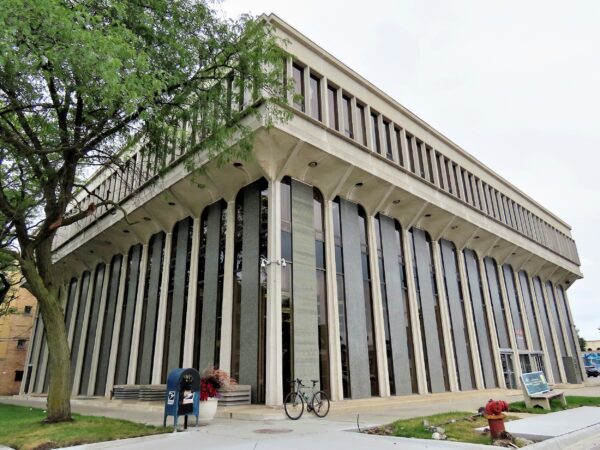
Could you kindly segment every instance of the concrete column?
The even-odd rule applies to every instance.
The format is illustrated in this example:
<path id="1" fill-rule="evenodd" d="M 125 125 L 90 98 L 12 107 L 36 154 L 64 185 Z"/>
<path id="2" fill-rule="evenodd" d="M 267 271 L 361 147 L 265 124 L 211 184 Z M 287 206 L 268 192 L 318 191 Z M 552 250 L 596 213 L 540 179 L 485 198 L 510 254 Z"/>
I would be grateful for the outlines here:
<path id="1" fill-rule="evenodd" d="M 164 350 L 165 328 L 167 308 L 167 302 L 172 245 L 172 232 L 167 232 L 165 238 L 165 242 L 161 282 L 161 289 L 159 299 L 159 306 L 156 325 L 156 332 L 154 354 L 152 369 L 152 384 L 160 384 L 161 382 L 163 354 Z"/>
<path id="2" fill-rule="evenodd" d="M 271 406 L 281 405 L 283 401 L 282 356 L 282 327 L 281 316 L 282 312 L 281 293 L 281 266 L 273 262 L 281 259 L 281 185 L 279 180 L 270 180 L 268 194 L 268 260 L 272 262 L 265 269 L 267 273 L 266 347 L 265 398 L 265 404 Z"/>
<path id="3" fill-rule="evenodd" d="M 535 296 L 535 301 L 532 301 L 533 305 L 536 323 L 539 331 L 539 335 L 544 362 L 545 372 L 548 382 L 551 384 L 555 383 L 552 367 L 552 364 L 549 355 L 549 351 L 541 318 L 541 313 L 538 306 L 537 295 L 533 281 L 533 280 L 528 274 L 527 277 L 530 291 L 532 296 Z M 542 289 L 543 292 L 543 286 Z"/>
<path id="4" fill-rule="evenodd" d="M 439 174 L 437 168 L 437 160 L 435 150 L 432 148 L 427 149 L 427 147 L 426 146 L 426 150 L 429 154 L 429 158 L 431 161 L 431 170 L 433 171 L 432 176 L 433 182 L 436 186 L 441 187 L 440 179 Z"/>
<path id="5" fill-rule="evenodd" d="M 396 130 L 393 122 L 391 122 L 389 126 L 389 131 L 391 134 L 390 140 L 391 144 L 391 150 L 393 157 L 394 162 L 399 165 L 401 165 L 401 148 L 398 147 L 399 141 L 396 137 Z"/>
<path id="6" fill-rule="evenodd" d="M 327 125 L 329 125 L 329 115 L 328 92 L 328 82 L 327 77 L 323 76 L 320 81 L 320 95 L 322 111 L 322 122 Z"/>
<path id="7" fill-rule="evenodd" d="M 445 360 L 447 371 L 450 390 L 451 392 L 459 391 L 458 376 L 454 351 L 450 317 L 446 287 L 444 280 L 444 276 L 442 272 L 442 264 L 439 241 L 437 240 L 431 240 L 436 281 L 438 289 L 438 297 L 442 326 L 443 344 L 441 341 L 440 345 L 444 345 L 445 350 L 446 362 Z"/>
<path id="8" fill-rule="evenodd" d="M 127 376 L 127 384 L 135 384 L 137 372 L 137 364 L 140 340 L 141 324 L 145 286 L 145 279 L 148 261 L 149 245 L 145 243 L 142 248 L 142 252 L 139 270 L 138 286 L 133 327 L 132 336 L 130 357 L 129 368 Z"/>
<path id="9" fill-rule="evenodd" d="M 582 363 L 583 359 L 582 353 L 577 338 L 577 331 L 575 328 L 571 310 L 568 299 L 566 289 L 563 288 L 563 292 L 565 307 L 565 313 L 569 322 L 574 325 L 570 329 L 575 343 L 574 347 L 577 353 L 576 355 L 573 355 L 573 358 L 577 360 L 578 366 L 580 370 L 581 380 L 586 381 L 587 377 L 584 366 Z"/>
<path id="10" fill-rule="evenodd" d="M 480 275 L 483 286 L 483 292 L 486 309 L 488 324 L 490 332 L 490 336 L 492 344 L 494 364 L 496 369 L 496 375 L 498 380 L 498 384 L 500 388 L 506 389 L 506 385 L 500 357 L 500 353 L 498 340 L 498 336 L 494 320 L 494 315 L 489 292 L 489 284 L 487 278 L 487 273 L 485 267 L 484 261 L 482 257 L 478 257 L 479 261 L 479 267 Z"/>
<path id="11" fill-rule="evenodd" d="M 367 145 L 366 146 L 372 151 L 377 152 L 375 145 L 376 143 L 372 141 L 371 118 L 371 111 L 369 105 L 365 105 L 364 109 L 365 115 L 365 131 L 366 135 L 365 137 Z"/>
<path id="12" fill-rule="evenodd" d="M 509 339 L 513 352 L 513 362 L 515 378 L 515 382 L 517 387 L 521 386 L 520 376 L 522 372 L 520 364 L 519 351 L 517 344 L 512 317 L 513 311 L 511 310 L 507 292 L 506 283 L 503 268 L 500 264 L 497 264 L 496 268 L 498 275 L 498 280 L 501 290 L 502 298 L 508 331 Z M 513 313 L 518 314 L 518 310 Z"/>
<path id="13" fill-rule="evenodd" d="M 552 285 L 554 298 L 556 302 L 556 311 L 557 311 L 560 324 L 560 330 L 556 330 L 562 334 L 564 343 L 565 343 L 566 355 L 562 356 L 569 356 L 573 357 L 571 348 L 570 347 L 570 341 L 567 330 L 569 329 L 560 301 L 557 285 L 554 282 Z"/>
<path id="14" fill-rule="evenodd" d="M 233 294 L 234 280 L 233 276 L 235 253 L 235 199 L 227 202 L 226 219 L 225 252 L 222 306 L 221 334 L 220 343 L 220 352 L 219 367 L 223 370 L 230 372 L 232 348 L 233 303 Z M 321 86 L 321 92 L 324 87 Z"/>
<path id="15" fill-rule="evenodd" d="M 96 278 L 96 270 L 90 272 L 90 276 L 86 301 L 85 302 L 85 309 L 84 313 L 79 345 L 79 351 L 76 356 L 76 363 L 72 389 L 72 395 L 77 396 L 79 392 L 84 355 L 85 343 L 89 322 L 89 318 L 94 289 L 94 282 Z"/>
<path id="16" fill-rule="evenodd" d="M 520 281 L 519 273 L 511 267 L 514 281 L 515 285 L 515 289 L 517 294 L 517 301 L 519 302 L 521 313 L 521 320 L 523 325 L 523 329 L 527 343 L 527 347 L 529 351 L 533 351 L 533 341 L 527 315 L 527 311 L 524 300 L 523 296 L 522 287 Z"/>
<path id="17" fill-rule="evenodd" d="M 196 301 L 197 293 L 198 265 L 198 258 L 200 242 L 201 226 L 201 220 L 198 216 L 193 219 L 193 226 L 190 262 L 190 270 L 188 283 L 186 315 L 185 319 L 186 323 L 185 328 L 183 358 L 183 367 L 190 368 L 193 366 L 193 355 L 195 336 Z"/>
<path id="18" fill-rule="evenodd" d="M 47 338 L 42 340 L 42 352 L 39 371 L 38 372 L 38 378 L 36 386 L 36 393 L 43 393 L 47 374 L 48 354 Z"/>
<path id="19" fill-rule="evenodd" d="M 380 280 L 383 275 L 379 273 L 378 255 L 376 233 L 380 232 L 376 229 L 374 216 L 369 215 L 367 218 L 367 232 L 369 252 L 369 262 L 371 277 L 372 305 L 374 328 L 374 336 L 377 362 L 379 385 L 379 393 L 381 397 L 386 397 L 390 396 L 390 388 L 385 333 L 385 327 Z"/>
<path id="20" fill-rule="evenodd" d="M 485 387 L 481 362 L 478 342 L 476 334 L 475 323 L 473 313 L 472 301 L 468 287 L 469 283 L 467 276 L 463 251 L 457 249 L 458 257 L 458 268 L 461 284 L 462 294 L 464 302 L 466 324 L 468 333 L 469 342 L 471 353 L 471 359 L 473 363 L 473 368 L 475 379 L 475 385 L 477 389 L 484 389 Z M 485 355 L 488 357 L 491 355 Z"/>
<path id="21" fill-rule="evenodd" d="M 402 153 L 402 158 L 404 162 L 404 167 L 410 170 L 409 165 L 409 153 L 408 155 L 409 149 L 406 135 L 406 131 L 403 127 L 400 132 L 400 136 L 401 148 L 397 150 Z"/>
<path id="22" fill-rule="evenodd" d="M 111 341 L 111 356 L 109 360 L 107 375 L 107 380 L 105 392 L 105 397 L 110 398 L 110 393 L 114 385 L 114 380 L 118 354 L 120 334 L 121 322 L 123 319 L 122 309 L 126 289 L 126 285 L 128 265 L 128 253 L 121 254 L 121 266 L 116 308 L 115 309 L 115 319 Z"/>
<path id="23" fill-rule="evenodd" d="M 415 370 L 417 378 L 417 388 L 419 394 L 427 394 L 427 383 L 424 354 L 423 350 L 422 341 L 423 337 L 421 331 L 418 309 L 418 303 L 415 282 L 414 278 L 415 270 L 413 262 L 413 249 L 410 244 L 411 240 L 409 231 L 403 228 L 402 230 L 403 246 L 403 252 L 405 260 L 405 269 L 409 300 L 412 337 L 415 362 Z"/>
<path id="24" fill-rule="evenodd" d="M 109 281 L 112 268 L 110 264 L 105 265 L 100 304 L 98 314 L 97 324 L 91 363 L 90 379 L 88 385 L 87 396 L 93 396 L 95 388 L 98 365 L 100 350 L 100 345 L 102 337 L 104 317 L 107 300 L 108 288 Z"/>
<path id="25" fill-rule="evenodd" d="M 70 323 L 66 324 L 67 330 L 67 334 L 69 346 L 71 349 L 73 339 L 74 331 L 76 323 L 77 312 L 79 304 L 78 297 L 77 293 L 79 292 L 82 274 L 80 277 L 76 279 L 75 289 L 74 287 L 72 310 Z M 67 289 L 69 290 L 67 295 L 70 295 L 70 281 L 67 285 Z"/>
<path id="26" fill-rule="evenodd" d="M 544 297 L 544 303 L 545 303 L 549 321 L 548 323 L 554 346 L 557 359 L 557 362 L 560 374 L 560 380 L 555 380 L 555 383 L 560 383 L 566 380 L 566 376 L 563 363 L 562 356 L 562 350 L 560 344 L 558 340 L 558 335 L 561 331 L 555 329 L 555 321 L 553 320 L 553 316 L 554 312 L 550 305 L 550 301 L 547 294 L 545 282 L 541 280 L 542 288 L 542 293 Z"/>
<path id="27" fill-rule="evenodd" d="M 343 388 L 340 337 L 340 330 L 338 302 L 337 280 L 335 254 L 335 246 L 333 226 L 333 209 L 331 200 L 324 201 L 325 237 L 326 277 L 327 293 L 328 325 L 328 335 L 330 362 L 330 381 L 331 399 L 335 401 L 343 399 Z"/>

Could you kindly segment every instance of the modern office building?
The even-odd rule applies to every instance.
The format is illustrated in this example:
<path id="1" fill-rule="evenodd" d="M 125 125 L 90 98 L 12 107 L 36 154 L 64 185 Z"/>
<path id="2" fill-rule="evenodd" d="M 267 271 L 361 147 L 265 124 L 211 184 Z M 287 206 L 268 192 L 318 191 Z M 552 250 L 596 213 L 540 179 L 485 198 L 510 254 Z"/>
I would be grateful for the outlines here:
<path id="1" fill-rule="evenodd" d="M 333 399 L 432 393 L 518 386 L 520 373 L 542 369 L 551 383 L 580 383 L 584 375 L 567 296 L 568 287 L 583 275 L 570 226 L 276 16 L 267 17 L 289 44 L 288 73 L 303 101 L 289 103 L 294 118 L 267 131 L 259 120 L 248 124 L 256 129 L 252 158 L 223 166 L 199 157 L 207 171 L 191 176 L 174 144 L 168 173 L 158 179 L 146 155 L 134 154 L 124 172 L 100 171 L 89 180 L 90 190 L 119 202 L 129 214 L 129 221 L 105 206 L 84 221 L 63 230 L 56 240 L 55 257 L 64 269 L 65 318 L 72 350 L 73 396 L 109 396 L 114 384 L 163 384 L 170 368 L 218 366 L 252 388 L 253 403 L 280 404 L 292 378 L 317 379 Z M 28 366 L 30 381 L 26 393 L 42 393 L 48 388 L 47 353 L 42 322 L 38 320 Z M 81 195 L 83 205 L 92 200 Z"/>

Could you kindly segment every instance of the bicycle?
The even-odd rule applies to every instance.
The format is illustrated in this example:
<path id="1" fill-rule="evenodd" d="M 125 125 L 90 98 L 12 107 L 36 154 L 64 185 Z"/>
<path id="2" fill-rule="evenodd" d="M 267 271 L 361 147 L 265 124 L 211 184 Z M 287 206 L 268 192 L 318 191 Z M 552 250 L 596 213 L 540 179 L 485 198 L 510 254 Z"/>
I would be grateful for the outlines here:
<path id="1" fill-rule="evenodd" d="M 315 387 L 319 380 L 310 380 L 313 384 L 311 389 L 312 397 L 302 389 L 309 387 L 304 385 L 303 386 L 301 378 L 289 382 L 294 384 L 291 391 L 286 396 L 284 402 L 284 409 L 287 416 L 292 420 L 296 420 L 300 418 L 304 411 L 304 405 L 306 402 L 306 409 L 315 413 L 318 417 L 323 418 L 328 414 L 330 407 L 329 399 L 326 393 L 320 390 L 315 392 Z"/>

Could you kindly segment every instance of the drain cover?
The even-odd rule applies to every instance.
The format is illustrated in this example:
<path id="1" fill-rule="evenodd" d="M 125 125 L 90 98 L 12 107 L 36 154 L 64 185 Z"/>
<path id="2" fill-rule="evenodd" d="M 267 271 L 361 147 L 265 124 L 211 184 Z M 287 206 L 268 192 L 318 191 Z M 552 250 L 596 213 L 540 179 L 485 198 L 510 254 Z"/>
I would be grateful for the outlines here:
<path id="1" fill-rule="evenodd" d="M 294 430 L 288 429 L 270 429 L 266 428 L 268 429 L 260 429 L 254 430 L 255 433 L 262 434 L 283 434 L 292 432 Z"/>

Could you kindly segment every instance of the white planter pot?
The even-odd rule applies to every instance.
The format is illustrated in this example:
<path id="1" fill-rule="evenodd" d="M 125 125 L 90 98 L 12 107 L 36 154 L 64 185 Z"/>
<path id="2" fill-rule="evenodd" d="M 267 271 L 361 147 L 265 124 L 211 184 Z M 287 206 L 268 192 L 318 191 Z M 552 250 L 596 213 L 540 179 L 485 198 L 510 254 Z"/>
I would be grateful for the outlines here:
<path id="1" fill-rule="evenodd" d="M 213 420 L 217 412 L 218 400 L 217 398 L 210 398 L 206 400 L 199 402 L 199 424 L 206 424 Z"/>

